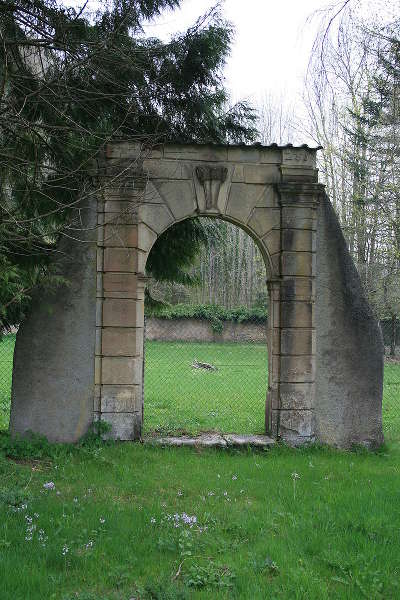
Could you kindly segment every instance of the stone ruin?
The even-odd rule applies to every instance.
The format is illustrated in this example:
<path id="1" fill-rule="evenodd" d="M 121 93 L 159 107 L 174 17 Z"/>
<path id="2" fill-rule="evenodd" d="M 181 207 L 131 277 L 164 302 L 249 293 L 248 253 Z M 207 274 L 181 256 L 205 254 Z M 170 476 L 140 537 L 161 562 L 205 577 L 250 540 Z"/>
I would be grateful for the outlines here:
<path id="1" fill-rule="evenodd" d="M 15 435 L 33 431 L 44 435 L 51 441 L 74 442 L 82 437 L 96 418 L 111 424 L 110 437 L 123 440 L 135 440 L 141 437 L 143 414 L 143 353 L 145 268 L 147 257 L 157 237 L 177 222 L 195 216 L 219 217 L 243 228 L 256 242 L 265 261 L 270 302 L 268 337 L 269 378 L 265 409 L 265 430 L 268 435 L 294 445 L 315 441 L 346 448 L 358 443 L 372 448 L 382 443 L 383 344 L 380 329 L 365 298 L 357 271 L 349 254 L 338 220 L 316 172 L 316 150 L 305 146 L 229 146 L 168 144 L 147 150 L 139 144 L 127 141 L 110 143 L 96 170 L 102 193 L 80 209 L 86 240 L 62 242 L 63 272 L 71 283 L 47 297 L 38 296 L 17 335 L 14 364 L 10 431 Z"/>

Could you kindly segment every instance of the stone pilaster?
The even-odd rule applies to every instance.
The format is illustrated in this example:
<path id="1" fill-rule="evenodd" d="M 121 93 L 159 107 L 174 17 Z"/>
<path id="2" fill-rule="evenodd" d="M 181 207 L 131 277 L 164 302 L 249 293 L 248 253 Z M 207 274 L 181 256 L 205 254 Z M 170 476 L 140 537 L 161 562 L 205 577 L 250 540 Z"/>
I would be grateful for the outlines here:
<path id="1" fill-rule="evenodd" d="M 287 442 L 295 444 L 313 440 L 315 435 L 314 418 L 315 375 L 316 362 L 315 329 L 316 223 L 316 211 L 322 189 L 321 185 L 297 180 L 277 185 L 277 189 L 280 197 L 281 215 L 280 290 L 279 315 L 274 310 L 273 321 L 274 348 L 279 348 L 279 356 L 273 356 L 273 375 L 278 392 L 276 396 L 276 404 L 272 406 L 272 423 L 276 423 L 277 435 Z"/>
<path id="2" fill-rule="evenodd" d="M 140 438 L 142 425 L 143 325 L 144 283 L 138 272 L 138 267 L 140 252 L 138 248 L 138 230 L 135 197 L 123 201 L 107 199 L 99 203 L 98 222 L 97 308 L 96 331 L 96 388 L 94 412 L 96 417 L 108 422 L 112 428 L 109 435 L 115 439 L 127 440 Z"/>

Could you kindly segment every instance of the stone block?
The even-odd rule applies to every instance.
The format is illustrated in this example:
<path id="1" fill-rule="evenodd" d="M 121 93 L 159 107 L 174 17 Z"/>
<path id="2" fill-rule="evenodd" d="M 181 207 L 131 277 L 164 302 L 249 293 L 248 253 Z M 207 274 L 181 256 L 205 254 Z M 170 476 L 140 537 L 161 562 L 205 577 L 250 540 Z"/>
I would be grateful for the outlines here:
<path id="1" fill-rule="evenodd" d="M 270 261 L 272 266 L 274 276 L 276 277 L 280 277 L 281 273 L 281 254 L 280 252 L 270 257 Z"/>
<path id="2" fill-rule="evenodd" d="M 274 229 L 269 231 L 267 235 L 262 238 L 263 243 L 267 250 L 270 257 L 275 254 L 280 253 L 281 237 L 281 233 L 279 229 Z"/>
<path id="3" fill-rule="evenodd" d="M 271 229 L 278 228 L 280 223 L 280 210 L 275 208 L 261 208 L 257 207 L 254 208 L 248 221 L 248 226 L 256 233 L 258 237 L 262 237 L 266 235 Z"/>
<path id="4" fill-rule="evenodd" d="M 154 244 L 158 236 L 155 232 L 151 230 L 148 226 L 141 222 L 138 227 L 138 248 L 146 252 L 149 252 Z"/>
<path id="5" fill-rule="evenodd" d="M 228 434 L 224 434 L 223 437 L 229 446 L 237 447 L 241 447 L 245 446 L 250 447 L 267 448 L 275 444 L 274 440 L 273 440 L 265 435 Z"/>
<path id="6" fill-rule="evenodd" d="M 109 247 L 137 248 L 138 244 L 138 229 L 136 225 L 107 224 L 104 228 L 104 234 L 103 245 Z"/>
<path id="7" fill-rule="evenodd" d="M 120 291 L 104 291 L 103 296 L 105 298 L 127 299 L 132 299 L 132 295 L 130 292 Z"/>
<path id="8" fill-rule="evenodd" d="M 174 218 L 170 211 L 165 204 L 146 204 L 139 207 L 139 220 L 147 225 L 151 229 L 157 233 L 160 234 L 174 222 Z"/>
<path id="9" fill-rule="evenodd" d="M 136 273 L 138 270 L 138 253 L 137 249 L 121 248 L 107 248 L 104 249 L 104 271 L 119 272 L 127 272 Z"/>
<path id="10" fill-rule="evenodd" d="M 118 212 L 110 212 L 104 214 L 104 225 L 110 224 L 111 225 L 134 225 L 138 223 L 137 210 L 133 211 L 129 210 Z"/>
<path id="11" fill-rule="evenodd" d="M 313 440 L 314 434 L 314 410 L 281 410 L 279 415 L 280 423 L 279 433 L 281 437 L 286 443 L 296 445 L 311 441 Z"/>
<path id="12" fill-rule="evenodd" d="M 109 179 L 116 179 L 124 175 L 130 177 L 141 174 L 142 157 L 137 156 L 133 156 L 128 158 L 122 158 L 118 157 L 114 158 L 110 158 L 106 160 L 104 167 L 101 172 L 101 174 L 105 174 Z"/>
<path id="13" fill-rule="evenodd" d="M 316 164 L 316 151 L 305 148 L 286 148 L 282 150 L 282 164 L 292 165 L 297 165 L 308 168 L 315 168 Z"/>
<path id="14" fill-rule="evenodd" d="M 260 163 L 260 149 L 255 147 L 247 147 L 243 146 L 241 147 L 228 147 L 228 151 L 227 155 L 228 161 L 232 162 L 253 163 Z"/>
<path id="15" fill-rule="evenodd" d="M 125 356 L 129 357 L 142 355 L 143 349 L 143 328 L 133 328 L 103 327 L 102 332 L 101 348 L 103 356 Z"/>
<path id="16" fill-rule="evenodd" d="M 313 262 L 314 253 L 310 252 L 282 252 L 281 257 L 281 274 L 284 276 L 298 276 L 309 277 L 313 275 L 313 271 L 314 261 Z"/>
<path id="17" fill-rule="evenodd" d="M 256 207 L 277 207 L 275 193 L 272 186 L 263 186 L 248 184 L 232 183 L 229 195 L 225 214 L 239 222 L 244 224 L 247 222 L 253 208 Z M 275 210 L 280 214 L 279 208 Z"/>
<path id="18" fill-rule="evenodd" d="M 276 331 L 280 332 L 280 353 L 284 355 L 309 355 L 315 353 L 315 329 L 310 329 L 297 328 L 293 329 L 286 329 L 274 330 L 274 335 Z"/>
<path id="19" fill-rule="evenodd" d="M 181 220 L 195 214 L 197 206 L 194 187 L 192 181 L 178 181 L 157 181 L 155 183 L 160 195 L 168 206 L 173 215 L 176 220 Z"/>
<path id="20" fill-rule="evenodd" d="M 143 182 L 139 176 L 131 176 L 124 174 L 110 178 L 109 178 L 104 190 L 104 195 L 106 200 L 119 200 L 128 202 L 132 202 L 141 198 L 143 198 Z"/>
<path id="21" fill-rule="evenodd" d="M 99 357 L 95 356 L 94 362 L 95 360 L 94 377 L 94 384 L 98 386 L 101 382 L 101 366 L 102 368 L 101 361 L 101 357 Z"/>
<path id="22" fill-rule="evenodd" d="M 280 171 L 281 169 L 281 176 L 282 182 L 289 183 L 300 183 L 304 182 L 308 183 L 317 182 L 318 178 L 318 172 L 316 169 L 299 165 L 282 165 Z"/>
<path id="23" fill-rule="evenodd" d="M 227 147 L 221 146 L 193 145 L 180 145 L 168 144 L 164 146 L 164 158 L 169 159 L 181 159 L 185 161 L 189 160 L 202 161 L 208 161 L 212 162 L 219 161 L 227 161 L 228 151 Z"/>
<path id="24" fill-rule="evenodd" d="M 103 303 L 103 299 L 101 298 L 96 298 L 96 313 L 95 318 L 96 322 L 96 326 L 101 326 L 102 324 L 102 315 Z"/>
<path id="25" fill-rule="evenodd" d="M 132 200 L 122 200 L 113 198 L 111 199 L 106 199 L 104 207 L 105 222 L 109 222 L 112 218 L 115 218 L 115 214 L 121 215 L 123 214 L 132 218 L 137 216 L 138 201 L 136 199 Z"/>
<path id="26" fill-rule="evenodd" d="M 283 301 L 296 300 L 303 301 L 301 300 L 312 301 L 315 295 L 315 282 L 314 278 L 310 277 L 284 276 L 281 284 L 280 295 Z"/>
<path id="27" fill-rule="evenodd" d="M 101 346 L 102 332 L 102 327 L 100 326 L 96 326 L 95 345 L 95 355 L 97 356 L 101 356 L 102 352 Z"/>
<path id="28" fill-rule="evenodd" d="M 282 161 L 282 150 L 275 148 L 263 147 L 259 148 L 260 156 L 260 163 L 265 164 L 275 164 L 279 165 Z"/>
<path id="29" fill-rule="evenodd" d="M 156 179 L 169 179 L 174 180 L 191 179 L 191 164 L 180 161 L 147 159 L 143 161 L 143 170 L 149 179 L 155 180 Z"/>
<path id="30" fill-rule="evenodd" d="M 280 173 L 277 165 L 244 165 L 244 182 L 248 184 L 267 184 L 276 183 L 280 181 Z"/>
<path id="31" fill-rule="evenodd" d="M 142 385 L 101 385 L 101 409 L 102 413 L 130 413 L 134 412 L 141 413 L 142 409 Z"/>
<path id="32" fill-rule="evenodd" d="M 293 302 L 283 301 L 281 303 L 280 318 L 280 324 L 278 318 L 274 323 L 274 327 L 291 328 L 313 328 L 314 325 L 313 320 L 313 305 L 311 302 L 291 301 Z"/>
<path id="33" fill-rule="evenodd" d="M 244 164 L 235 164 L 233 168 L 232 179 L 232 183 L 244 183 L 245 179 L 244 178 Z"/>
<path id="34" fill-rule="evenodd" d="M 269 379 L 270 377 L 273 382 L 279 382 L 280 378 L 280 355 L 272 355 L 272 358 L 269 354 L 270 365 L 269 366 Z"/>
<path id="35" fill-rule="evenodd" d="M 141 358 L 115 357 L 102 357 L 102 369 L 101 382 L 102 384 L 121 385 L 133 385 L 131 384 L 141 385 L 142 379 L 142 362 Z"/>
<path id="36" fill-rule="evenodd" d="M 98 247 L 96 251 L 96 257 L 97 271 L 99 272 L 103 271 L 104 265 L 104 258 L 103 253 L 104 255 L 103 248 Z"/>
<path id="37" fill-rule="evenodd" d="M 271 295 L 269 306 L 268 328 L 275 327 L 279 327 L 280 325 L 280 304 L 279 300 L 275 299 L 273 299 Z"/>
<path id="38" fill-rule="evenodd" d="M 305 229 L 312 230 L 316 230 L 316 213 L 314 209 L 306 207 L 284 206 L 282 209 L 282 228 Z"/>
<path id="39" fill-rule="evenodd" d="M 101 417 L 103 420 L 111 425 L 111 431 L 104 435 L 104 439 L 114 439 L 124 441 L 135 440 L 139 440 L 141 436 L 141 432 L 142 420 L 141 413 L 134 413 L 102 413 Z"/>
<path id="40" fill-rule="evenodd" d="M 107 272 L 103 274 L 103 288 L 106 296 L 106 292 L 126 292 L 130 298 L 136 298 L 137 286 L 137 275 L 132 273 L 119 273 Z"/>
<path id="41" fill-rule="evenodd" d="M 282 356 L 280 358 L 280 382 L 297 383 L 312 383 L 315 379 L 315 355 L 289 356 Z"/>
<path id="42" fill-rule="evenodd" d="M 135 156 L 140 156 L 143 152 L 141 144 L 138 142 L 112 142 L 107 144 L 106 151 L 106 157 L 110 159 L 115 158 L 119 158 L 123 157 L 132 158 Z"/>
<path id="43" fill-rule="evenodd" d="M 96 286 L 97 296 L 98 298 L 102 297 L 103 293 L 103 274 L 102 272 L 98 272 L 96 275 Z"/>
<path id="44" fill-rule="evenodd" d="M 303 252 L 311 252 L 315 251 L 315 234 L 312 230 L 306 229 L 307 230 L 299 229 L 282 229 L 282 251 Z"/>
<path id="45" fill-rule="evenodd" d="M 147 181 L 145 190 L 145 194 L 143 202 L 151 204 L 165 204 L 164 200 L 159 191 L 154 181 Z"/>
<path id="46" fill-rule="evenodd" d="M 97 384 L 96 384 L 94 388 L 93 407 L 94 414 L 95 413 L 99 413 L 101 408 L 101 404 L 100 400 L 101 396 L 101 385 Z"/>
<path id="47" fill-rule="evenodd" d="M 123 299 L 105 298 L 103 302 L 103 327 L 141 327 L 143 323 L 139 323 L 140 319 L 138 319 L 138 304 L 142 304 L 141 303 L 131 299 Z"/>
<path id="48" fill-rule="evenodd" d="M 315 396 L 315 384 L 311 382 L 312 383 L 280 383 L 280 398 L 279 405 L 282 410 L 298 410 L 313 409 Z M 273 408 L 278 408 L 278 406 L 274 404 Z"/>

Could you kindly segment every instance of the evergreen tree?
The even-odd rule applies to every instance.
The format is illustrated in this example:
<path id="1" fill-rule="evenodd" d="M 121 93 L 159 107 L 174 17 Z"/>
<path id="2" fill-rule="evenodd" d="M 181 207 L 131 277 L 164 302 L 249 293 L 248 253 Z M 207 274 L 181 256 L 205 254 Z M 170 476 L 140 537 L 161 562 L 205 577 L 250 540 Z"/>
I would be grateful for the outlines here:
<path id="1" fill-rule="evenodd" d="M 144 140 L 147 144 L 163 141 L 194 142 L 213 142 L 244 141 L 253 139 L 254 114 L 246 104 L 239 104 L 227 111 L 228 96 L 223 87 L 222 69 L 230 47 L 232 30 L 216 9 L 199 19 L 193 27 L 166 43 L 144 36 L 143 25 L 164 10 L 178 7 L 181 0 L 112 0 L 107 6 L 91 14 L 86 9 L 66 8 L 54 0 L 4 0 L 0 7 L 0 224 L 0 320 L 6 325 L 18 321 L 34 287 L 45 280 L 51 280 L 53 257 L 59 239 L 68 232 L 68 226 L 79 205 L 95 193 L 90 173 L 91 161 L 108 141 L 114 137 Z M 174 235 L 166 233 L 155 246 L 148 264 L 149 270 L 154 276 L 182 280 L 185 269 L 206 237 L 206 230 L 193 219 L 178 225 Z M 163 273 L 157 253 L 174 258 Z"/>

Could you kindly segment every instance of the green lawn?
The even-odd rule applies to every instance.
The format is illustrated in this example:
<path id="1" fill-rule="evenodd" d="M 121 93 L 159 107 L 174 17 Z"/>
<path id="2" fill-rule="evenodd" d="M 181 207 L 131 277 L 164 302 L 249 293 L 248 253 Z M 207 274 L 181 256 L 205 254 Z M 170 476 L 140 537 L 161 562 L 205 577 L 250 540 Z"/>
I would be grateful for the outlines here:
<path id="1" fill-rule="evenodd" d="M 389 442 L 379 453 L 343 452 L 315 447 L 297 450 L 279 446 L 265 452 L 176 448 L 154 448 L 148 445 L 121 443 L 99 444 L 83 447 L 51 447 L 47 458 L 26 445 L 12 447 L 5 432 L 0 433 L 0 600 L 236 600 L 333 600 L 395 600 L 400 598 L 400 439 L 398 423 L 399 401 L 393 393 L 399 378 L 399 365 L 387 364 L 385 372 L 384 420 Z M 207 428 L 213 423 L 216 398 L 221 398 L 216 381 L 223 382 L 230 397 L 241 403 L 246 389 L 243 373 L 252 372 L 260 395 L 265 387 L 265 354 L 262 347 L 225 347 L 154 343 L 147 345 L 146 417 L 148 430 L 169 421 L 156 402 L 163 391 L 175 416 L 191 409 L 196 416 L 178 423 L 184 427 Z M 149 391 L 167 356 L 174 366 L 157 393 Z M 255 428 L 259 418 L 252 396 L 247 396 L 247 421 L 236 421 Z M 217 373 L 193 372 L 190 366 L 194 358 L 218 365 Z M 223 404 L 218 423 L 230 428 L 232 400 Z M 2 425 L 8 421 L 9 376 L 3 386 Z M 0 342 L 0 357 L 12 356 L 12 342 Z M 211 398 L 205 401 L 200 391 L 207 391 Z M 55 486 L 51 491 L 43 486 L 51 481 Z M 235 372 L 236 391 L 230 383 Z M 262 396 L 258 406 L 262 413 Z"/>
<path id="2" fill-rule="evenodd" d="M 225 432 L 262 433 L 264 429 L 265 415 L 265 402 L 267 386 L 267 351 L 265 345 L 229 343 L 224 344 L 206 343 L 155 342 L 146 342 L 146 355 L 144 413 L 145 432 L 156 430 L 170 431 L 183 430 L 190 432 L 215 429 Z M 192 368 L 194 359 L 211 364 L 217 367 L 216 371 Z"/>
<path id="3" fill-rule="evenodd" d="M 124 600 L 223 599 L 266 600 L 398 599 L 400 595 L 400 447 L 394 443 L 380 454 L 347 453 L 315 448 L 296 450 L 279 447 L 266 452 L 178 449 L 157 449 L 137 444 L 116 443 L 91 450 L 67 450 L 54 460 L 15 462 L 0 455 L 0 600 Z M 42 486 L 53 481 L 56 489 L 47 491 Z"/>

